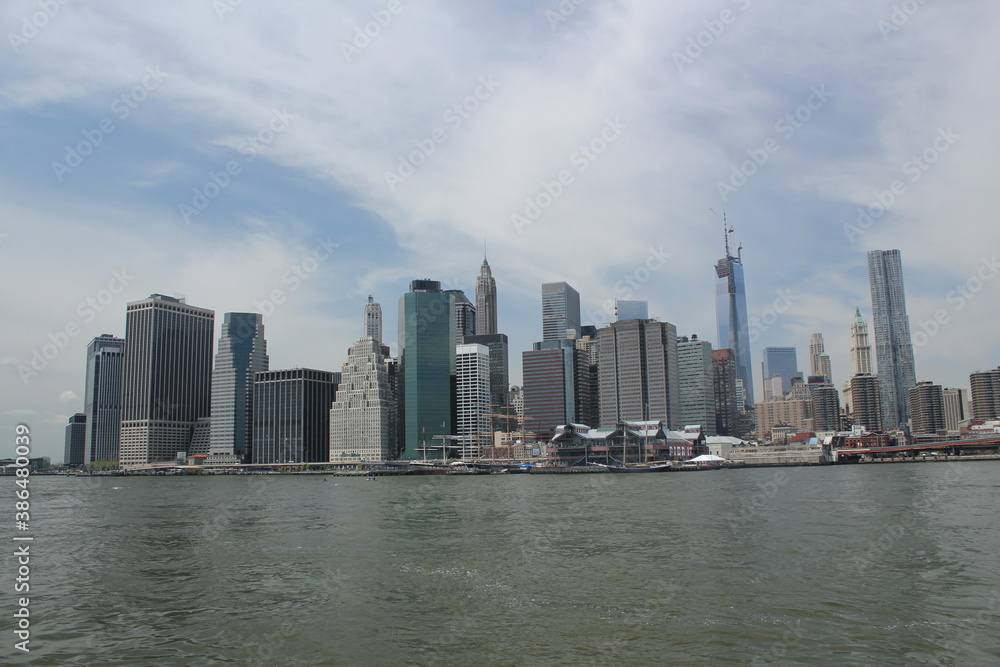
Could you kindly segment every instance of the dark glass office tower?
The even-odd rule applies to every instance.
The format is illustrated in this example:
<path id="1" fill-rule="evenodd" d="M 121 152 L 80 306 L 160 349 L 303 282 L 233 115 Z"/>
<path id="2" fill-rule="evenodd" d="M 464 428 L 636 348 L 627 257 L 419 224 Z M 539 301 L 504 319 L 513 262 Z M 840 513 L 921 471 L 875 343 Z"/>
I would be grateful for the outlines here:
<path id="1" fill-rule="evenodd" d="M 441 439 L 435 440 L 434 436 L 455 435 L 453 404 L 455 367 L 455 349 L 454 296 L 441 291 L 440 282 L 431 280 L 413 280 L 410 285 L 410 291 L 399 299 L 399 397 L 402 453 L 402 459 L 440 458 Z M 436 456 L 433 448 L 437 445 Z"/>
<path id="2" fill-rule="evenodd" d="M 85 396 L 86 431 L 83 463 L 88 464 L 98 461 L 117 462 L 119 457 L 119 443 L 121 422 L 122 383 L 125 349 L 125 340 L 107 333 L 92 340 L 87 349 L 87 370 Z"/>
<path id="3" fill-rule="evenodd" d="M 803 378 L 803 374 L 797 369 L 797 353 L 795 347 L 766 347 L 763 352 L 762 372 L 764 381 L 777 376 L 781 378 L 781 395 L 787 394 L 791 387 L 791 380 L 795 377 Z"/>
<path id="4" fill-rule="evenodd" d="M 82 466 L 84 463 L 84 452 L 86 437 L 87 414 L 83 413 L 76 413 L 70 417 L 65 431 L 64 454 L 64 464 L 68 466 Z"/>
<path id="5" fill-rule="evenodd" d="M 269 365 L 261 313 L 225 313 L 212 381 L 211 404 L 210 463 L 249 463 L 252 451 L 252 393 L 255 373 L 266 371 Z"/>
<path id="6" fill-rule="evenodd" d="M 749 411 L 754 404 L 753 381 L 744 272 L 741 257 L 741 248 L 737 252 L 737 256 L 732 256 L 730 249 L 730 234 L 733 229 L 726 227 L 725 246 L 726 256 L 718 261 L 715 268 L 717 276 L 716 283 L 716 304 L 718 335 L 717 350 L 730 349 L 734 352 L 737 369 L 737 377 L 742 380 L 746 398 L 745 405 L 739 407 L 741 411 Z"/>
<path id="7" fill-rule="evenodd" d="M 268 371 L 255 374 L 253 393 L 253 462 L 269 464 L 322 462 L 330 460 L 330 415 L 341 374 L 312 369 L 297 369 Z"/>
<path id="8" fill-rule="evenodd" d="M 580 304 L 580 295 L 574 288 L 564 282 L 548 283 L 542 285 L 542 317 L 543 341 L 557 340 L 569 337 L 579 338 L 581 331 Z"/>

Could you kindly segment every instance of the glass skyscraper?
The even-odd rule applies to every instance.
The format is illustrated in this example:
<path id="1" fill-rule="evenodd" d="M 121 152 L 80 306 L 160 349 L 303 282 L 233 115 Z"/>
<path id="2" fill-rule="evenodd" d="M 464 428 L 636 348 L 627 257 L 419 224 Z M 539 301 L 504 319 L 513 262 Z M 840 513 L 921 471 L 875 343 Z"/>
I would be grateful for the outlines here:
<path id="1" fill-rule="evenodd" d="M 88 464 L 98 461 L 118 461 L 121 419 L 122 385 L 125 340 L 107 333 L 92 340 L 87 349 L 87 374 L 85 396 L 86 431 L 83 463 Z"/>
<path id="2" fill-rule="evenodd" d="M 736 258 L 730 254 L 729 234 L 732 230 L 726 229 L 726 256 L 716 263 L 716 307 L 718 334 L 718 349 L 730 349 L 734 351 L 737 368 L 737 376 L 742 382 L 745 393 L 745 404 L 740 410 L 748 410 L 754 405 L 752 368 L 749 335 L 748 315 L 743 266 L 739 249 Z"/>
<path id="3" fill-rule="evenodd" d="M 440 281 L 415 280 L 410 283 L 410 291 L 399 299 L 399 375 L 401 440 L 403 448 L 402 459 L 442 458 L 432 453 L 435 444 L 440 451 L 441 441 L 433 436 L 453 435 L 455 426 L 452 405 L 455 364 L 455 343 L 454 296 L 441 291 Z"/>
<path id="4" fill-rule="evenodd" d="M 261 313 L 225 313 L 212 381 L 211 406 L 210 463 L 249 463 L 252 450 L 252 392 L 255 373 L 268 370 L 269 365 Z"/>
<path id="5" fill-rule="evenodd" d="M 254 377 L 253 400 L 253 447 L 252 462 L 269 464 L 323 462 L 330 460 L 330 416 L 341 374 L 313 369 L 297 368 L 256 373 Z"/>
<path id="6" fill-rule="evenodd" d="M 797 352 L 795 347 L 768 347 L 763 350 L 762 372 L 764 381 L 776 376 L 781 377 L 782 395 L 787 394 L 791 387 L 791 380 L 795 377 L 803 378 L 797 367 Z"/>
<path id="7" fill-rule="evenodd" d="M 566 337 L 569 332 L 578 339 L 581 332 L 580 303 L 580 295 L 574 288 L 564 282 L 557 283 L 547 283 L 542 285 L 542 313 L 543 341 L 558 340 Z"/>
<path id="8" fill-rule="evenodd" d="M 916 385 L 914 356 L 906 307 L 900 250 L 875 250 L 868 253 L 869 274 L 875 338 L 877 370 L 881 399 L 883 428 L 895 428 L 907 422 L 910 416 L 908 391 Z"/>

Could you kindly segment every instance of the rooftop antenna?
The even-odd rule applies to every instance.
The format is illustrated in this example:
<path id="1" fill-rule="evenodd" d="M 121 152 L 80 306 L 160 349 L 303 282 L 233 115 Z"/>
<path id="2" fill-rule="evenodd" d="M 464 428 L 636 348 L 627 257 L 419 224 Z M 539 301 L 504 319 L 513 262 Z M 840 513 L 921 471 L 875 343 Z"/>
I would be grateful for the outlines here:
<path id="1" fill-rule="evenodd" d="M 731 226 L 728 225 L 725 210 L 723 214 L 724 232 L 726 256 L 727 258 L 731 257 L 730 242 L 730 237 L 734 230 Z M 719 215 L 712 208 L 708 209 L 714 214 Z"/>

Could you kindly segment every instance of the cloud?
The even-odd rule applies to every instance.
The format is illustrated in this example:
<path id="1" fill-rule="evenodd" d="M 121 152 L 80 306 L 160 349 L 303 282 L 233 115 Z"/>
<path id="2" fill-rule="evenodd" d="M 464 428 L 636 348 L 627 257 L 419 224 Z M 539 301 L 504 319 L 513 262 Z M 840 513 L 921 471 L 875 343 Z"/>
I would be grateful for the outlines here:
<path id="1" fill-rule="evenodd" d="M 78 395 L 74 391 L 70 390 L 62 391 L 58 398 L 59 402 L 64 403 L 76 402 L 80 400 Z"/>

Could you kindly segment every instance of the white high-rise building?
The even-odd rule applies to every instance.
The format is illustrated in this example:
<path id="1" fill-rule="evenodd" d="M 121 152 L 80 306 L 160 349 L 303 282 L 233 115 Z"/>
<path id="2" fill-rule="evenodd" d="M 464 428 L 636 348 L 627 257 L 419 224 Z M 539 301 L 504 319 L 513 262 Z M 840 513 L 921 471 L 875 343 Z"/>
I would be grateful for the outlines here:
<path id="1" fill-rule="evenodd" d="M 382 339 L 382 314 L 381 307 L 379 303 L 374 302 L 373 297 L 369 295 L 367 304 L 364 313 L 364 336 L 374 339 L 377 343 L 381 343 Z"/>
<path id="2" fill-rule="evenodd" d="M 392 457 L 395 449 L 395 407 L 390 399 L 391 393 L 388 374 L 380 343 L 372 337 L 362 337 L 348 351 L 348 360 L 342 367 L 340 382 L 330 412 L 330 462 L 384 461 Z"/>
<path id="3" fill-rule="evenodd" d="M 813 333 L 811 336 L 809 346 L 810 371 L 809 376 L 820 376 L 824 374 L 822 369 L 820 356 L 824 353 L 825 349 L 822 333 Z"/>
<path id="4" fill-rule="evenodd" d="M 857 308 L 855 318 L 851 326 L 851 345 L 852 375 L 867 374 L 873 374 L 870 342 L 867 325 L 861 315 L 859 307 Z"/>
<path id="5" fill-rule="evenodd" d="M 464 459 L 479 458 L 492 441 L 490 410 L 490 363 L 489 348 L 480 344 L 464 344 L 456 347 L 456 408 L 457 434 L 459 438 L 460 456 Z"/>

